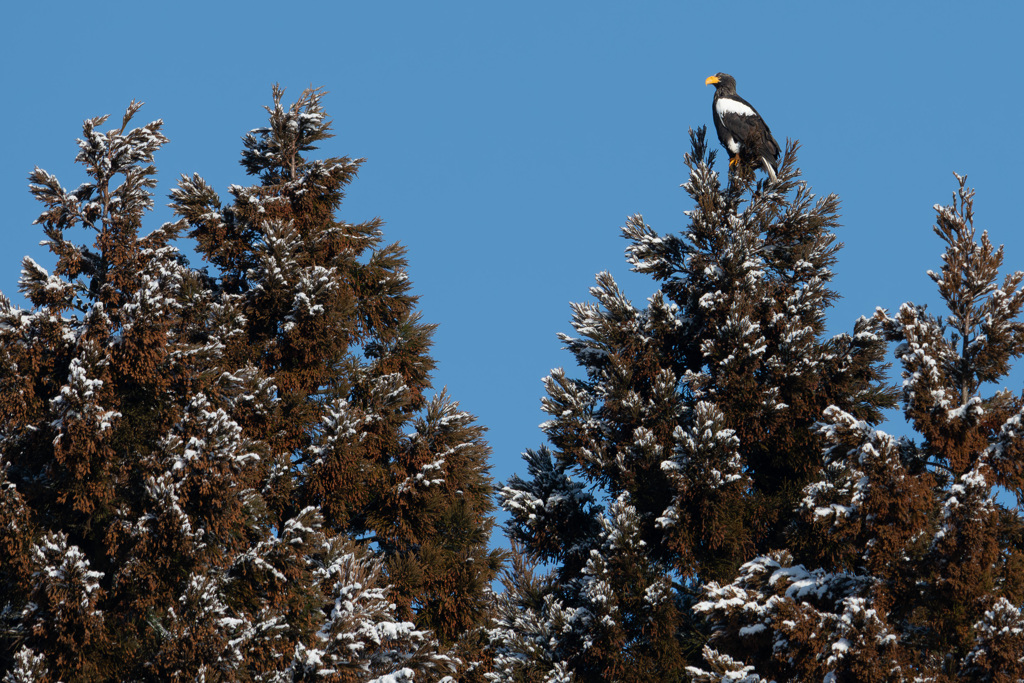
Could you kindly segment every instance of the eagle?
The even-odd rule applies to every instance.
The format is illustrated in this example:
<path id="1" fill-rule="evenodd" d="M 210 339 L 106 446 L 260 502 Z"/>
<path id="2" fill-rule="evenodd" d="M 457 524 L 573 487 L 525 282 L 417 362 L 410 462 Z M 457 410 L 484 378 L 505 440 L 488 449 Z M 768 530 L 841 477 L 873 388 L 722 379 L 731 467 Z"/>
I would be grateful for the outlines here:
<path id="1" fill-rule="evenodd" d="M 736 93 L 736 80 L 730 75 L 721 72 L 706 78 L 705 85 L 713 84 L 716 88 L 713 101 L 713 117 L 719 140 L 730 156 L 729 167 L 747 165 L 763 167 L 774 183 L 780 157 L 780 148 L 767 125 L 753 106 Z"/>

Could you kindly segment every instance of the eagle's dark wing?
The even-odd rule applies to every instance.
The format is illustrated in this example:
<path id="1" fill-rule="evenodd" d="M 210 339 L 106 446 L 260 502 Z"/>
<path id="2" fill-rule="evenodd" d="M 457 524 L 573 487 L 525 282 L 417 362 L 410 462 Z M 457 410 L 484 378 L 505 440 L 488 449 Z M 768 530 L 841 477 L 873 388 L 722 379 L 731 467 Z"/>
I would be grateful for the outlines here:
<path id="1" fill-rule="evenodd" d="M 736 93 L 736 81 L 731 75 L 720 72 L 705 79 L 705 84 L 715 84 L 715 95 L 713 101 L 713 118 L 720 142 L 730 154 L 730 170 L 735 164 L 761 166 L 775 181 L 781 150 L 767 125 L 754 107 Z"/>
<path id="2" fill-rule="evenodd" d="M 749 136 L 760 118 L 749 104 L 737 97 L 716 97 L 713 104 L 714 120 L 720 141 L 730 154 L 734 156 L 740 152 L 741 145 Z"/>
<path id="3" fill-rule="evenodd" d="M 740 155 L 765 167 L 773 172 L 777 170 L 781 151 L 770 130 L 753 106 L 741 97 L 733 95 L 714 98 L 714 120 L 720 141 L 733 157 Z"/>

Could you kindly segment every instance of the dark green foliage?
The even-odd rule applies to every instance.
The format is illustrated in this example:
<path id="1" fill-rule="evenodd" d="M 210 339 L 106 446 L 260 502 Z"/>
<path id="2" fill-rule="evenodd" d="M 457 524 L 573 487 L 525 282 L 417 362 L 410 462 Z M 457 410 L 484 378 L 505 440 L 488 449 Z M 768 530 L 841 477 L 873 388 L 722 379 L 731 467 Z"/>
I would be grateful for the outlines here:
<path id="1" fill-rule="evenodd" d="M 685 188 L 694 203 L 683 235 L 660 235 L 634 215 L 623 230 L 633 270 L 650 275 L 660 285 L 645 309 L 635 308 L 607 273 L 598 274 L 593 303 L 573 305 L 575 337 L 560 336 L 586 374 L 577 380 L 558 369 L 548 379 L 544 408 L 552 417 L 543 427 L 553 449 L 528 454 L 531 482 L 513 478 L 503 488 L 506 509 L 512 514 L 509 530 L 528 558 L 552 563 L 550 576 L 539 584 L 513 579 L 511 600 L 533 614 L 526 623 L 572 617 L 545 642 L 528 648 L 507 634 L 517 629 L 508 615 L 493 634 L 509 681 L 545 663 L 549 672 L 572 672 L 578 680 L 680 680 L 687 664 L 697 661 L 703 640 L 701 619 L 690 611 L 703 581 L 732 578 L 742 563 L 781 542 L 803 488 L 821 469 L 824 440 L 815 427 L 827 407 L 835 404 L 865 420 L 878 421 L 895 396 L 883 383 L 882 341 L 867 334 L 824 336 L 825 312 L 837 295 L 829 287 L 836 253 L 837 197 L 815 198 L 797 178 L 794 146 L 788 149 L 775 184 L 754 186 L 737 178 L 723 189 L 702 130 L 692 134 L 693 151 L 685 159 L 692 172 Z M 546 592 L 543 603 L 529 596 L 532 589 Z"/>

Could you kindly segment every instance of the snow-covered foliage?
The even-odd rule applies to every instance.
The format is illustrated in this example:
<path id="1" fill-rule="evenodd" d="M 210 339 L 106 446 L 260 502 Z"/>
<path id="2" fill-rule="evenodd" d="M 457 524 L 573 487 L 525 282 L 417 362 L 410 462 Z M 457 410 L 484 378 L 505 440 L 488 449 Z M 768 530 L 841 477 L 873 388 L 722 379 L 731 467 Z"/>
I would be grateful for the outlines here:
<path id="1" fill-rule="evenodd" d="M 536 576 L 534 566 L 527 564 L 521 556 L 514 556 L 512 568 L 502 578 L 504 589 L 497 597 L 495 624 L 489 634 L 495 661 L 494 670 L 486 675 L 486 680 L 497 683 L 531 680 L 550 682 L 576 680 L 566 659 L 570 652 L 578 610 L 568 607 L 553 593 L 552 576 Z"/>
<path id="2" fill-rule="evenodd" d="M 554 458 L 548 448 L 542 446 L 537 452 L 529 450 L 525 453 L 528 481 L 513 475 L 502 489 L 503 507 L 513 515 L 508 530 L 511 540 L 520 544 L 529 544 L 530 552 L 541 560 L 572 563 L 581 568 L 589 552 L 586 542 L 596 531 L 597 521 L 593 514 L 596 498 L 586 490 L 583 482 L 574 480 L 567 474 L 565 465 Z"/>
<path id="3" fill-rule="evenodd" d="M 389 599 L 387 587 L 381 584 L 380 562 L 369 557 L 355 544 L 334 541 L 327 547 L 322 564 L 315 570 L 314 575 L 323 595 L 334 598 L 328 615 L 316 634 L 316 640 L 308 646 L 299 643 L 291 666 L 295 679 L 311 674 L 322 680 L 335 677 L 341 680 L 376 681 L 436 680 L 442 676 L 439 672 L 454 672 L 457 664 L 450 657 L 440 653 L 429 633 L 415 628 L 414 623 L 397 619 L 395 603 Z"/>
<path id="4" fill-rule="evenodd" d="M 818 429 L 825 443 L 825 460 L 818 480 L 808 484 L 785 540 L 790 550 L 764 554 L 742 566 L 740 576 L 726 584 L 705 583 L 704 598 L 693 607 L 711 624 L 711 647 L 704 652 L 706 664 L 691 669 L 698 680 L 728 680 L 723 672 L 756 680 L 1014 681 L 1024 676 L 1024 644 L 1020 607 L 1024 599 L 1024 522 L 995 495 L 1001 486 L 1021 500 L 1019 423 L 1021 400 L 1004 390 L 985 396 L 985 384 L 1002 379 L 1012 360 L 1024 354 L 1024 326 L 1018 320 L 1023 299 L 1018 288 L 1024 274 L 1016 272 L 996 282 L 1003 251 L 994 249 L 984 234 L 978 240 L 973 227 L 973 194 L 958 176 L 960 187 L 951 207 L 938 207 L 936 232 L 947 246 L 942 274 L 930 273 L 950 314 L 943 319 L 927 313 L 924 307 L 905 304 L 893 318 L 883 310 L 857 324 L 861 333 L 892 340 L 903 372 L 903 410 L 922 440 L 897 439 L 834 405 L 825 411 Z"/>
<path id="5" fill-rule="evenodd" d="M 897 679 L 907 674 L 900 672 L 899 660 L 892 655 L 897 639 L 874 604 L 872 579 L 847 572 L 809 571 L 801 565 L 794 565 L 791 555 L 784 551 L 758 558 L 742 566 L 738 577 L 730 585 L 720 586 L 713 582 L 704 587 L 704 599 L 692 608 L 715 625 L 710 638 L 711 648 L 723 644 L 729 651 L 742 654 L 736 661 L 727 654 L 709 648 L 704 654 L 711 671 L 696 666 L 690 670 L 699 680 L 719 680 L 712 677 L 728 662 L 736 662 L 745 676 L 755 675 L 748 680 L 761 680 L 756 674 L 758 667 L 746 664 L 742 660 L 768 663 L 760 673 L 767 680 L 824 680 L 831 676 L 841 680 L 873 680 L 862 666 L 866 663 L 887 671 Z"/>
<path id="6" fill-rule="evenodd" d="M 101 586 L 104 573 L 93 570 L 88 559 L 79 547 L 68 542 L 68 537 L 62 532 L 48 534 L 32 547 L 32 574 L 30 580 L 31 588 L 21 614 L 20 623 L 26 634 L 30 634 L 26 641 L 39 651 L 47 652 L 52 664 L 58 667 L 94 671 L 100 669 L 93 658 L 106 644 L 106 616 L 100 605 L 105 592 Z"/>
<path id="7" fill-rule="evenodd" d="M 37 683 L 48 680 L 49 669 L 47 668 L 44 655 L 36 653 L 29 648 L 22 646 L 13 659 L 13 667 L 7 671 L 3 679 L 3 683 Z"/>
<path id="8" fill-rule="evenodd" d="M 153 204 L 154 154 L 164 141 L 159 121 L 132 130 L 128 125 L 140 106 L 133 102 L 119 128 L 100 132 L 105 116 L 86 122 L 78 156 L 90 179 L 71 192 L 41 168 L 31 175 L 31 191 L 45 206 L 38 220 L 57 265 L 49 271 L 26 256 L 19 285 L 33 308 L 24 311 L 0 296 L 0 675 L 6 680 L 436 681 L 482 668 L 481 632 L 502 553 L 487 549 L 492 505 L 482 428 L 444 392 L 430 401 L 430 326 L 419 321 L 401 246 L 384 244 L 379 219 L 352 226 L 333 217 L 360 161 L 306 159 L 317 142 L 331 137 L 320 90 L 310 89 L 289 107 L 276 87 L 269 125 L 246 136 L 242 163 L 259 181 L 254 186 L 231 186 L 228 207 L 199 176 L 183 177 L 171 197 L 179 219 L 142 236 L 143 218 Z M 177 250 L 173 241 L 187 230 L 210 269 L 195 270 Z"/>
<path id="9" fill-rule="evenodd" d="M 976 680 L 1020 680 L 1024 675 L 1024 615 L 1020 606 L 1015 605 L 1005 598 L 1001 597 L 988 609 L 984 612 L 983 618 L 973 625 L 975 636 L 974 645 L 964 659 L 964 673 Z"/>
<path id="10" fill-rule="evenodd" d="M 547 394 L 541 403 L 550 418 L 541 426 L 552 447 L 527 452 L 528 479 L 513 477 L 500 489 L 511 535 L 529 560 L 549 563 L 550 573 L 542 582 L 513 581 L 513 597 L 528 616 L 518 623 L 510 613 L 491 637 L 528 681 L 561 667 L 584 680 L 676 680 L 700 658 L 702 617 L 690 610 L 704 581 L 728 579 L 758 549 L 768 549 L 781 535 L 801 488 L 822 465 L 822 436 L 814 426 L 831 403 L 862 420 L 877 421 L 893 396 L 881 383 L 882 338 L 862 330 L 825 339 L 824 312 L 836 295 L 829 287 L 836 251 L 837 197 L 815 198 L 799 179 L 792 147 L 774 184 L 753 186 L 738 178 L 723 188 L 701 130 L 693 135 L 689 179 L 683 186 L 694 202 L 682 234 L 658 234 L 639 215 L 630 217 L 622 231 L 629 243 L 626 256 L 635 271 L 652 276 L 659 286 L 643 308 L 633 305 L 609 273 L 598 274 L 591 302 L 572 305 L 574 334 L 560 336 L 585 375 L 577 379 L 558 368 L 545 380 Z"/>

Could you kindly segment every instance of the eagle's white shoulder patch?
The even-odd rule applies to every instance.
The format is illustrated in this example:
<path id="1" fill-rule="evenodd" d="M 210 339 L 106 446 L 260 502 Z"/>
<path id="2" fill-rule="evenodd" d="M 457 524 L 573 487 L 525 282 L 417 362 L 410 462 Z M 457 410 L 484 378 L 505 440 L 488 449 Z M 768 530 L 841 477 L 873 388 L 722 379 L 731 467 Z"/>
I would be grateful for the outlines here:
<path id="1" fill-rule="evenodd" d="M 719 98 L 715 104 L 716 110 L 720 116 L 724 116 L 730 114 L 745 116 L 756 116 L 755 112 L 752 108 L 741 102 L 736 100 L 725 98 Z"/>

